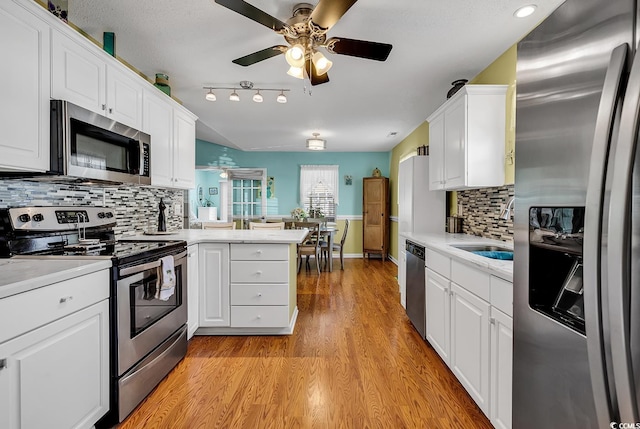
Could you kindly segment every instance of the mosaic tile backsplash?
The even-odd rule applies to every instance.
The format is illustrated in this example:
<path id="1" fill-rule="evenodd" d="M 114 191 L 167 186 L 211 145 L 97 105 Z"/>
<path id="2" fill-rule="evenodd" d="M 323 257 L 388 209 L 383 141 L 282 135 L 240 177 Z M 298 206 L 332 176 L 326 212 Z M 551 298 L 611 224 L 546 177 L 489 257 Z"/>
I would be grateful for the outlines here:
<path id="1" fill-rule="evenodd" d="M 457 192 L 457 201 L 458 207 L 462 207 L 463 227 L 463 232 L 467 234 L 506 241 L 513 241 L 513 236 L 514 230 L 512 218 L 506 221 L 499 219 L 502 204 L 507 205 L 509 201 L 514 195 L 514 184 L 501 187 L 488 188 L 460 191 Z"/>
<path id="2" fill-rule="evenodd" d="M 183 191 L 132 185 L 106 186 L 102 185 L 90 185 L 60 182 L 56 183 L 9 179 L 0 180 L 0 208 L 31 206 L 82 206 L 109 207 L 115 211 L 116 225 L 115 229 L 116 239 L 126 236 L 140 234 L 149 229 L 157 228 L 158 206 L 161 197 L 167 207 L 165 211 L 168 230 L 181 229 L 183 224 L 183 216 L 174 214 L 174 206 L 183 204 Z"/>

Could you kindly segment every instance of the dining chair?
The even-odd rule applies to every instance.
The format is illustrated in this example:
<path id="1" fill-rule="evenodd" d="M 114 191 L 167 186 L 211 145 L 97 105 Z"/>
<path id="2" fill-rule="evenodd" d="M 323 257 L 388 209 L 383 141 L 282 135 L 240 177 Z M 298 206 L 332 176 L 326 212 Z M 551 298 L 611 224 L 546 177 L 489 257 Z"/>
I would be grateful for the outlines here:
<path id="1" fill-rule="evenodd" d="M 298 245 L 298 272 L 300 271 L 302 260 L 302 256 L 306 256 L 306 265 L 309 266 L 309 256 L 314 256 L 315 258 L 316 266 L 318 274 L 320 274 L 320 254 L 321 250 L 319 236 L 319 224 L 315 224 L 310 228 L 306 237 L 301 244 Z"/>
<path id="2" fill-rule="evenodd" d="M 328 249 L 328 243 L 325 243 L 322 247 L 322 253 L 325 258 L 331 258 L 334 251 L 339 251 L 341 264 L 341 269 L 344 270 L 344 245 L 348 233 L 349 225 L 349 219 L 346 219 L 343 234 L 341 239 L 339 243 L 333 243 L 332 249 Z"/>
<path id="3" fill-rule="evenodd" d="M 285 222 L 271 222 L 267 223 L 257 222 L 250 222 L 249 225 L 249 229 L 252 230 L 264 229 L 269 230 L 283 230 L 285 226 Z"/>
<path id="4" fill-rule="evenodd" d="M 235 230 L 236 226 L 235 222 L 202 222 L 202 229 L 216 229 Z"/>

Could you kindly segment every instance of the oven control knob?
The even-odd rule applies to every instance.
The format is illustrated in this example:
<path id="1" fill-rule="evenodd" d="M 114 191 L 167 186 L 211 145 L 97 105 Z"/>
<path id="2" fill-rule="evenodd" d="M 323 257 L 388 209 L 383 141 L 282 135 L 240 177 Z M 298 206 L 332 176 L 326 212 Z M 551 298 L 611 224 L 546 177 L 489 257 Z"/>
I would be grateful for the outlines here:
<path id="1" fill-rule="evenodd" d="M 105 214 L 107 218 L 111 218 L 113 217 L 113 213 L 111 212 L 106 212 Z"/>
<path id="2" fill-rule="evenodd" d="M 22 214 L 18 216 L 18 220 L 21 222 L 25 222 L 25 223 L 30 221 L 31 220 L 31 216 L 30 218 L 29 214 Z"/>
<path id="3" fill-rule="evenodd" d="M 100 212 L 97 214 L 98 218 L 102 219 L 105 218 L 105 214 L 104 212 Z"/>
<path id="4" fill-rule="evenodd" d="M 38 213 L 39 214 L 34 214 L 32 219 L 36 222 L 40 222 L 44 220 L 44 219 L 43 215 Z"/>

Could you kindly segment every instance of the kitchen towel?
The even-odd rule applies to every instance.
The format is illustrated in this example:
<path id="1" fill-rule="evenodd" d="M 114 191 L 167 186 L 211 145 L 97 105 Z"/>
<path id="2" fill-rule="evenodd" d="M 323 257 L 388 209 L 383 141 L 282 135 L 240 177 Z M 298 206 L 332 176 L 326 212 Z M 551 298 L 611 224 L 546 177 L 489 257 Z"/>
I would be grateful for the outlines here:
<path id="1" fill-rule="evenodd" d="M 172 255 L 170 255 L 160 259 L 161 276 L 160 281 L 160 287 L 156 291 L 156 298 L 166 302 L 175 292 L 176 279 L 175 274 L 174 259 Z"/>

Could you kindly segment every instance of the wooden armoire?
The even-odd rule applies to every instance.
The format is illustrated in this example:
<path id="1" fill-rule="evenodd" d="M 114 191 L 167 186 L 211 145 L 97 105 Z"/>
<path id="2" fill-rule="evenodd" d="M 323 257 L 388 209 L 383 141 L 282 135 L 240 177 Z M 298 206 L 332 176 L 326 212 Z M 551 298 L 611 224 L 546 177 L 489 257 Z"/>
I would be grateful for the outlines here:
<path id="1" fill-rule="evenodd" d="M 389 224 L 390 206 L 389 179 L 385 177 L 367 177 L 363 179 L 363 257 L 372 254 L 381 254 L 383 262 L 388 257 L 390 228 Z"/>

